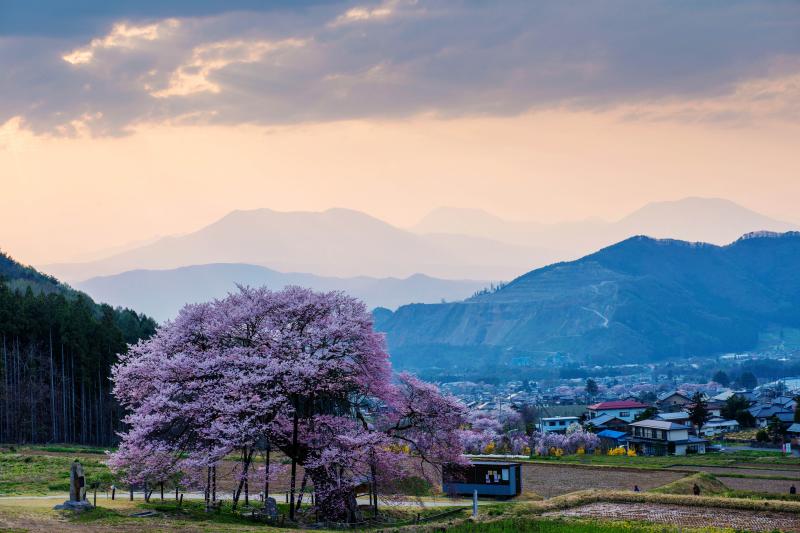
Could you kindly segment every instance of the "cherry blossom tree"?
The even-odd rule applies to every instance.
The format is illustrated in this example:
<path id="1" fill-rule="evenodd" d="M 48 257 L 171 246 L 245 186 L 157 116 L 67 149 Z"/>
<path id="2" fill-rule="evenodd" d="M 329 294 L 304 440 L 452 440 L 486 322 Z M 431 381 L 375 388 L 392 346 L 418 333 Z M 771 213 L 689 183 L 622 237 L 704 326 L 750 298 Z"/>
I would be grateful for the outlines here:
<path id="1" fill-rule="evenodd" d="M 239 287 L 239 291 L 223 299 L 185 307 L 174 321 L 163 325 L 151 339 L 133 346 L 113 370 L 116 398 L 130 411 L 125 420 L 130 429 L 122 435 L 123 443 L 111 462 L 117 469 L 154 477 L 161 470 L 198 467 L 212 468 L 233 451 L 241 457 L 238 488 L 234 495 L 234 507 L 249 479 L 254 453 L 266 443 L 291 458 L 291 518 L 302 500 L 295 501 L 297 464 L 304 467 L 303 485 L 313 483 L 318 514 L 329 520 L 358 520 L 355 488 L 367 482 L 375 495 L 380 477 L 408 475 L 410 468 L 462 460 L 458 431 L 464 422 L 464 408 L 459 402 L 441 395 L 437 388 L 404 373 L 393 378 L 382 336 L 373 331 L 371 316 L 361 302 L 337 292 L 319 293 L 293 286 L 280 291 Z M 148 465 L 146 450 L 159 450 L 157 465 Z"/>

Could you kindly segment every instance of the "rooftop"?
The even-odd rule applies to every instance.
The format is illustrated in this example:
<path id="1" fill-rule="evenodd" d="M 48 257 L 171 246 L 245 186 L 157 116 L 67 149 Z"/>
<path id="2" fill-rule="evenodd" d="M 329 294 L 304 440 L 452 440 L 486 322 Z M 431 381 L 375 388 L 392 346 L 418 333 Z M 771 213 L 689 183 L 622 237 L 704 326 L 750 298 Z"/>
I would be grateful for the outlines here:
<path id="1" fill-rule="evenodd" d="M 601 438 L 605 438 L 618 439 L 626 436 L 627 433 L 608 429 L 598 432 L 597 436 Z"/>
<path id="2" fill-rule="evenodd" d="M 677 395 L 682 397 L 686 399 L 690 399 L 689 398 L 686 394 L 676 390 L 672 390 L 658 395 L 658 400 L 661 401 L 666 399 L 672 396 Z"/>
<path id="3" fill-rule="evenodd" d="M 642 427 L 659 429 L 666 430 L 687 430 L 686 426 L 672 422 L 663 420 L 658 420 L 650 419 L 632 423 L 631 422 L 630 426 Z"/>
<path id="4" fill-rule="evenodd" d="M 644 409 L 649 407 L 648 405 L 632 400 L 620 400 L 618 401 L 610 401 L 598 403 L 588 406 L 588 409 L 593 410 L 620 409 L 633 408 L 640 408 Z"/>
<path id="5" fill-rule="evenodd" d="M 609 414 L 603 414 L 589 420 L 588 423 L 596 427 L 604 425 L 611 421 L 617 420 L 623 424 L 627 424 L 627 422 Z"/>
<path id="6" fill-rule="evenodd" d="M 477 465 L 500 466 L 517 466 L 522 463 L 514 462 L 488 461 L 471 461 L 469 465 Z"/>
<path id="7" fill-rule="evenodd" d="M 673 420 L 681 420 L 689 418 L 689 413 L 682 411 L 676 412 L 670 412 L 658 413 L 657 416 L 658 419 L 670 421 Z"/>

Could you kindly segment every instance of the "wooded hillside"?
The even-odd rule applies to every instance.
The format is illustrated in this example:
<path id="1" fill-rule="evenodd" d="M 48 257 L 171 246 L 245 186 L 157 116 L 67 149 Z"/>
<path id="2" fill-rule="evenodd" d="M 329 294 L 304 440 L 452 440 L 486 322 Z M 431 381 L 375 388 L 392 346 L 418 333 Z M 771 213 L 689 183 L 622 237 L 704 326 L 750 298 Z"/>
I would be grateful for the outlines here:
<path id="1" fill-rule="evenodd" d="M 151 336 L 157 324 L 151 319 L 128 309 L 115 309 L 107 305 L 98 305 L 86 296 L 31 268 L 22 266 L 0 252 L 0 442 L 12 443 L 69 442 L 102 445 L 114 443 L 119 428 L 120 410 L 110 395 L 109 373 L 118 353 L 125 352 L 127 344 Z"/>

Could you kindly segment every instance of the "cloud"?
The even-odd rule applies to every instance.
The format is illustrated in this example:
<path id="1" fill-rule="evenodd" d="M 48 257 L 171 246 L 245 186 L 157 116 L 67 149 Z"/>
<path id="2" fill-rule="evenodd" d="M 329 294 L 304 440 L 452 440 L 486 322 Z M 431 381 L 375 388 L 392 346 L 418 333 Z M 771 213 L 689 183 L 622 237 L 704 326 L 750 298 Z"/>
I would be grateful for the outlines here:
<path id="1" fill-rule="evenodd" d="M 150 95 L 160 98 L 175 96 L 186 96 L 194 93 L 203 92 L 219 93 L 221 89 L 219 85 L 211 79 L 213 74 L 231 64 L 240 64 L 255 63 L 261 61 L 266 54 L 280 49 L 303 46 L 305 41 L 298 39 L 286 39 L 277 42 L 265 41 L 249 41 L 238 40 L 217 42 L 202 45 L 195 48 L 188 63 L 180 66 L 171 76 L 168 87 L 162 90 L 152 91 Z"/>
<path id="2" fill-rule="evenodd" d="M 102 38 L 93 39 L 88 46 L 78 48 L 69 53 L 62 56 L 63 61 L 75 65 L 90 63 L 94 57 L 96 51 L 113 48 L 132 48 L 142 41 L 153 41 L 158 39 L 168 32 L 177 28 L 180 23 L 175 19 L 168 19 L 159 23 L 140 26 L 135 26 L 124 23 L 115 24 L 110 32 Z"/>
<path id="3" fill-rule="evenodd" d="M 389 1 L 375 7 L 363 6 L 358 6 L 348 9 L 331 22 L 330 26 L 334 27 L 346 24 L 375 20 L 385 19 L 391 16 L 395 11 L 395 6 L 399 3 L 396 1 Z"/>
<path id="4" fill-rule="evenodd" d="M 643 3 L 635 0 L 607 0 L 588 3 L 512 1 L 502 3 L 438 0 L 362 2 L 314 2 L 297 7 L 274 5 L 267 12 L 251 2 L 234 5 L 227 11 L 205 7 L 183 13 L 152 8 L 155 19 L 147 12 L 117 13 L 106 31 L 77 36 L 8 35 L 0 38 L 0 123 L 19 115 L 27 126 L 39 132 L 74 131 L 75 120 L 96 135 L 119 134 L 138 123 L 189 121 L 229 124 L 280 124 L 362 118 L 406 117 L 422 113 L 441 116 L 514 115 L 531 110 L 562 108 L 581 110 L 624 109 L 639 120 L 708 120 L 734 123 L 750 120 L 798 120 L 800 112 L 791 102 L 800 65 L 800 4 L 788 2 Z"/>

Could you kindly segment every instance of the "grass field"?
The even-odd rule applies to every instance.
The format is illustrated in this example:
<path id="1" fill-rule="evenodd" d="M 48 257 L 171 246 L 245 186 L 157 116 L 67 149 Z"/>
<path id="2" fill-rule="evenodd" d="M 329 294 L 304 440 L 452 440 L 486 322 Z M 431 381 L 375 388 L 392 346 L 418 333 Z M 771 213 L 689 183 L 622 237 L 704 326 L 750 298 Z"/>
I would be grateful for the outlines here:
<path id="1" fill-rule="evenodd" d="M 645 456 L 630 457 L 626 456 L 592 455 L 576 455 L 557 457 L 536 457 L 529 460 L 533 462 L 582 464 L 589 465 L 657 469 L 673 466 L 721 466 L 754 465 L 773 466 L 777 465 L 786 466 L 800 466 L 800 458 L 794 457 L 787 457 L 777 452 L 740 450 L 728 453 L 713 453 L 689 455 L 680 457 L 672 456 L 651 457 Z"/>
<path id="2" fill-rule="evenodd" d="M 64 454 L 60 452 L 41 453 L 36 449 L 21 449 L 16 452 L 0 453 L 0 495 L 42 495 L 52 492 L 69 492 L 69 480 L 70 466 L 75 457 L 79 457 L 84 468 L 87 485 L 96 482 L 107 485 L 113 482 L 113 476 L 105 464 L 105 457 L 97 455 L 92 456 L 78 455 L 72 453 Z"/>
<path id="3" fill-rule="evenodd" d="M 467 521 L 468 509 L 446 517 L 437 516 L 447 509 L 439 495 L 437 507 L 383 507 L 385 523 L 367 529 L 392 531 L 417 527 L 427 531 L 529 531 L 558 532 L 677 531 L 673 525 L 689 532 L 693 516 L 701 514 L 706 506 L 723 508 L 740 515 L 738 524 L 756 524 L 755 530 L 762 531 L 764 511 L 800 517 L 800 500 L 783 493 L 788 482 L 796 478 L 800 483 L 800 461 L 767 452 L 739 452 L 681 458 L 578 456 L 527 461 L 523 468 L 527 497 L 515 501 L 481 506 L 479 522 Z M 98 494 L 98 510 L 75 516 L 52 511 L 52 506 L 67 492 L 70 463 L 78 457 L 84 466 L 88 484 L 97 481 L 106 486 L 115 481 L 105 465 L 105 450 L 87 447 L 54 445 L 42 446 L 0 447 L 0 497 L 0 524 L 0 530 L 39 531 L 280 531 L 235 513 L 224 503 L 219 513 L 206 513 L 202 501 L 186 499 L 180 508 L 173 500 L 144 502 L 139 493 L 133 502 L 120 492 L 116 501 L 107 500 L 103 491 Z M 657 526 L 646 523 L 647 511 L 665 505 L 674 507 L 660 510 L 661 523 Z M 408 526 L 418 516 L 437 515 L 434 522 L 418 526 Z M 694 482 L 701 486 L 703 498 L 690 496 Z M 132 514 L 151 510 L 155 516 L 137 517 Z M 631 493 L 633 483 L 650 492 Z M 229 489 L 225 487 L 220 494 L 230 499 Z M 690 472 L 691 468 L 707 470 L 702 472 Z M 285 503 L 278 508 L 285 513 Z M 754 519 L 761 514 L 762 523 Z"/>

